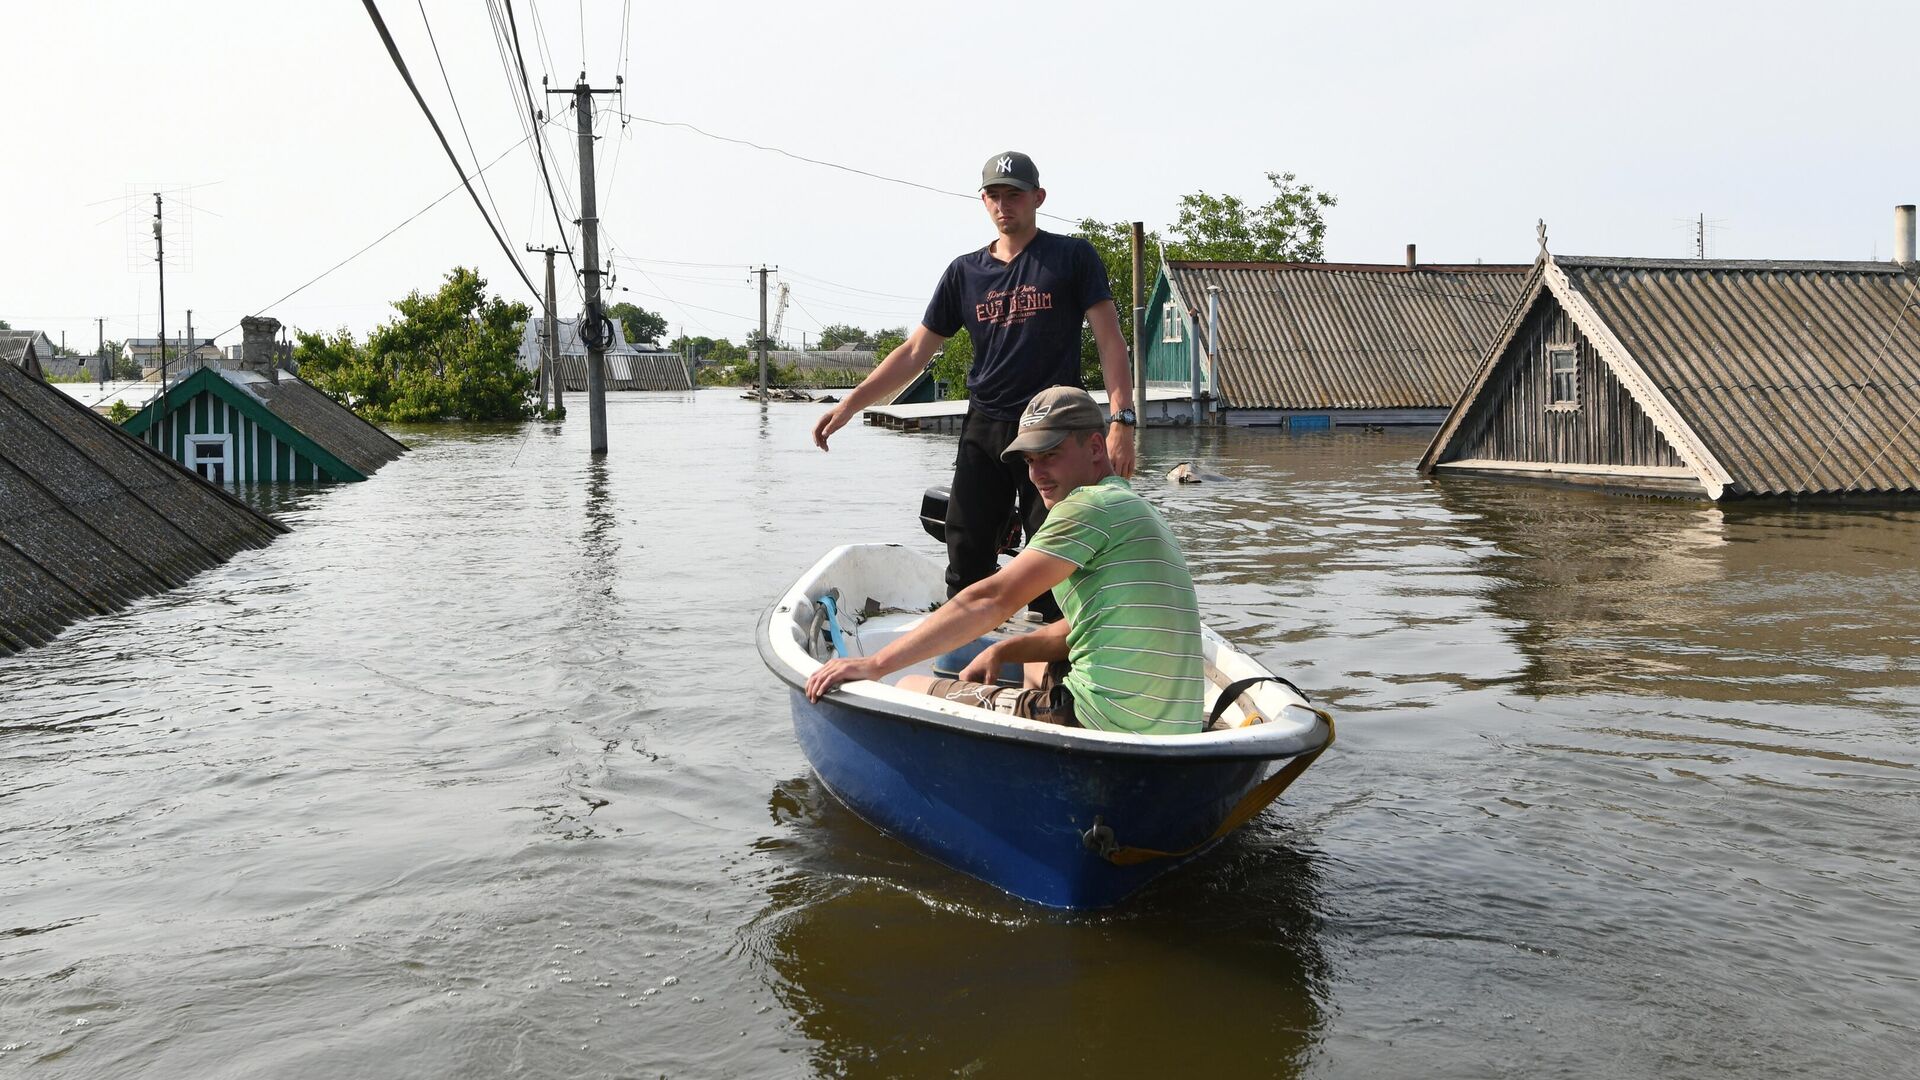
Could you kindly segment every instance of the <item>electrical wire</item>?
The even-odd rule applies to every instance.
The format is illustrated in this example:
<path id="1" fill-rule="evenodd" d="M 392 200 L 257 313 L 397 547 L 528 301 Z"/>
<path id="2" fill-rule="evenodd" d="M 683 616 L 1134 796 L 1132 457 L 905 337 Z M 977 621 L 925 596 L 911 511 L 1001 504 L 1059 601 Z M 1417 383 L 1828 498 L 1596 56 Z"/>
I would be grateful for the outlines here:
<path id="1" fill-rule="evenodd" d="M 427 35 L 459 126 L 476 168 L 479 162 L 478 154 L 474 147 L 454 92 L 424 6 L 424 0 L 416 0 Z M 492 207 L 494 217 L 498 220 L 504 232 L 506 222 L 483 174 L 479 176 L 482 189 L 486 194 L 488 205 Z"/>
<path id="2" fill-rule="evenodd" d="M 428 120 L 447 155 L 461 177 L 461 182 L 486 220 L 489 228 L 530 293 L 540 302 L 544 302 L 541 290 L 535 287 L 524 267 L 486 211 L 444 133 L 421 94 L 373 0 L 362 1 L 400 75 Z"/>
<path id="3" fill-rule="evenodd" d="M 782 148 L 763 145 L 747 140 L 708 132 L 690 123 L 679 121 L 667 121 L 623 112 L 623 118 L 660 126 L 684 128 L 709 139 L 743 146 L 803 162 L 933 193 L 974 201 L 979 195 L 938 188 L 922 183 L 884 175 L 855 167 L 806 156 Z M 1037 216 L 1078 225 L 1080 220 L 1042 211 Z"/>
<path id="4" fill-rule="evenodd" d="M 501 0 L 506 16 L 507 24 L 512 33 L 513 57 L 519 69 L 522 88 L 524 92 L 530 120 L 539 128 L 539 116 L 541 111 L 534 106 L 531 91 L 531 84 L 527 74 L 511 0 Z M 536 138 L 536 154 L 539 158 L 542 178 L 545 183 L 547 198 L 554 211 L 556 225 L 560 230 L 560 235 L 564 240 L 566 233 L 546 163 L 545 138 L 543 134 Z M 570 247 L 566 254 L 577 280 L 582 278 L 580 267 Z M 572 216 L 577 219 L 580 215 L 576 213 Z"/>

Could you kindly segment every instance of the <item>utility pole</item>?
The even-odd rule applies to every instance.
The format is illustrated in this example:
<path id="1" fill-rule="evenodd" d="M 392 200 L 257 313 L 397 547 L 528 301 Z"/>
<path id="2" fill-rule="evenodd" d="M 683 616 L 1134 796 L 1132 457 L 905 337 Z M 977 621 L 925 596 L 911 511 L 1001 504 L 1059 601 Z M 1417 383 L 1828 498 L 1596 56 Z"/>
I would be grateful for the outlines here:
<path id="1" fill-rule="evenodd" d="M 777 267 L 769 268 L 765 264 L 749 273 L 759 275 L 759 329 L 757 345 L 758 357 L 758 400 L 763 404 L 768 401 L 767 298 L 767 274 L 777 271 Z"/>
<path id="2" fill-rule="evenodd" d="M 186 370 L 188 361 L 197 358 L 198 343 L 194 338 L 193 309 L 186 309 L 186 338 L 185 351 L 183 355 L 183 371 Z"/>
<path id="3" fill-rule="evenodd" d="M 161 374 L 159 394 L 154 407 L 158 410 L 150 429 L 161 434 L 159 446 L 163 453 L 171 457 L 171 440 L 165 437 L 163 428 L 168 422 L 166 415 L 167 361 L 165 329 L 164 254 L 162 223 L 162 196 L 157 191 L 154 196 L 156 208 L 152 228 L 156 244 L 156 264 L 158 268 L 159 294 L 159 335 L 158 339 Z"/>
<path id="4" fill-rule="evenodd" d="M 1143 440 L 1144 419 L 1146 414 L 1145 392 L 1146 380 L 1146 344 L 1142 341 L 1145 297 L 1143 277 L 1144 263 L 1144 222 L 1133 221 L 1131 231 L 1132 297 L 1133 302 L 1132 329 L 1134 387 L 1133 402 L 1136 417 L 1140 422 L 1135 425 L 1133 434 L 1135 443 L 1136 459 Z"/>
<path id="5" fill-rule="evenodd" d="M 541 411 L 544 417 L 548 410 L 548 385 L 552 386 L 554 412 L 564 414 L 562 395 L 563 387 L 557 371 L 558 352 L 554 256 L 560 248 L 552 246 L 542 248 L 527 243 L 528 252 L 544 252 L 546 265 L 544 311 L 544 329 L 540 372 L 538 377 Z"/>
<path id="6" fill-rule="evenodd" d="M 1697 258 L 1706 259 L 1705 243 L 1706 229 L 1704 213 L 1701 213 L 1698 218 L 1696 243 L 1697 249 Z"/>
<path id="7" fill-rule="evenodd" d="M 104 348 L 104 341 L 103 318 L 96 318 L 98 340 L 96 350 L 100 386 L 103 388 L 108 379 L 110 372 Z"/>
<path id="8" fill-rule="evenodd" d="M 605 408 L 605 350 L 610 341 L 606 320 L 601 308 L 600 289 L 601 271 L 598 256 L 598 226 L 594 177 L 592 119 L 592 94 L 620 94 L 618 86 L 623 80 L 616 76 L 617 89 L 594 90 L 586 81 L 584 70 L 572 91 L 547 90 L 548 94 L 569 92 L 574 96 L 579 144 L 581 194 L 582 266 L 585 306 L 580 336 L 587 347 L 587 366 L 590 427 L 590 453 L 603 456 L 608 450 Z"/>

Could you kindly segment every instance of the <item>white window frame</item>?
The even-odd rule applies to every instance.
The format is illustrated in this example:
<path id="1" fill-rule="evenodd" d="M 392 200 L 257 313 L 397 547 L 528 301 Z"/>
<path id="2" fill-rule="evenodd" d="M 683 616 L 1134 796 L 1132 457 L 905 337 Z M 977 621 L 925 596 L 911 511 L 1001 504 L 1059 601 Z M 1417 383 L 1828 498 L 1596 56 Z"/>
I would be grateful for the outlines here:
<path id="1" fill-rule="evenodd" d="M 1576 411 L 1579 407 L 1579 355 L 1577 346 L 1570 344 L 1547 345 L 1548 409 L 1555 411 Z M 1569 388 L 1566 396 L 1560 396 L 1558 385 L 1563 374 L 1567 380 Z M 1559 363 L 1564 357 L 1567 365 L 1563 368 Z"/>
<path id="2" fill-rule="evenodd" d="M 1180 343 L 1183 339 L 1183 324 L 1179 303 L 1170 301 L 1163 306 L 1162 343 Z"/>
<path id="3" fill-rule="evenodd" d="M 189 434 L 185 436 L 186 467 L 211 483 L 226 485 L 234 482 L 235 459 L 232 434 Z M 217 481 L 200 472 L 200 465 L 217 463 L 221 466 L 221 478 Z M 217 445 L 221 447 L 220 458 L 202 458 L 199 454 L 199 447 Z"/>

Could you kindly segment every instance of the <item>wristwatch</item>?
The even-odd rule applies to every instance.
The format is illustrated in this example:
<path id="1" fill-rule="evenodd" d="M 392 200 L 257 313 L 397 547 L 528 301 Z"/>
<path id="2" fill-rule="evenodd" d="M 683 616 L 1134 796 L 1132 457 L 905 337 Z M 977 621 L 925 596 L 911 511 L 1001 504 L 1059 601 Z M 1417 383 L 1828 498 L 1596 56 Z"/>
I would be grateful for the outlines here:
<path id="1" fill-rule="evenodd" d="M 1111 422 L 1129 426 L 1136 426 L 1138 422 L 1134 409 L 1129 408 L 1118 411 L 1112 415 Z"/>

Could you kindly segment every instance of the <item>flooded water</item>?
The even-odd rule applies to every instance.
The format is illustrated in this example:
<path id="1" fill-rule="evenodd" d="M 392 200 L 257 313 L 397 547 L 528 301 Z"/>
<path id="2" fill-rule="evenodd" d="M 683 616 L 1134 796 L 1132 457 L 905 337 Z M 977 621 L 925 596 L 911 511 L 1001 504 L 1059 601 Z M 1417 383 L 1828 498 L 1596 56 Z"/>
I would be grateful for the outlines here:
<path id="1" fill-rule="evenodd" d="M 0 1077 L 814 1076 L 1915 1077 L 1920 1046 L 1920 512 L 1722 508 L 1413 476 L 1424 435 L 1149 432 L 1147 473 L 1189 457 L 1230 480 L 1180 488 L 1142 481 L 1187 546 L 1208 620 L 1331 706 L 1340 741 L 1279 803 L 1211 853 L 1111 912 L 1075 916 L 1029 907 L 918 857 L 863 825 L 822 792 L 792 740 L 785 691 L 762 667 L 750 638 L 760 610 L 829 544 L 888 539 L 936 551 L 917 526 L 918 491 L 945 478 L 952 441 L 854 426 L 824 456 L 806 445 L 814 406 L 756 406 L 715 390 L 684 396 L 616 395 L 608 407 L 613 455 L 590 464 L 585 425 L 403 431 L 416 450 L 365 484 L 257 496 L 295 530 L 170 594 L 71 629 L 50 646 L 0 662 Z"/>

